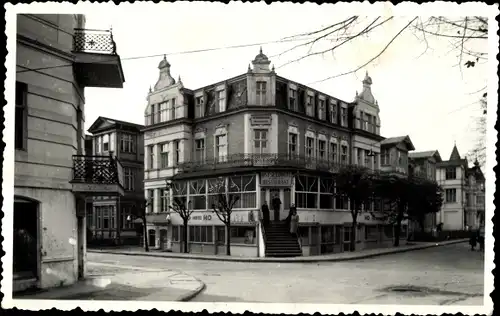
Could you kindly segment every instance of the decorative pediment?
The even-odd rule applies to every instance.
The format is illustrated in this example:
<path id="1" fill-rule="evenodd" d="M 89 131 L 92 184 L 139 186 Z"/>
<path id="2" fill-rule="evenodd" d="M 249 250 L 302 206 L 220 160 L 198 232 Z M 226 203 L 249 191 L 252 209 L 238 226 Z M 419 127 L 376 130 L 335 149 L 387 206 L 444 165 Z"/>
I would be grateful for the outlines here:
<path id="1" fill-rule="evenodd" d="M 251 126 L 252 125 L 271 125 L 272 119 L 271 115 L 252 115 L 250 119 Z"/>
<path id="2" fill-rule="evenodd" d="M 288 122 L 288 125 L 291 126 L 295 127 L 299 127 L 299 126 L 296 121 L 292 120 Z"/>
<path id="3" fill-rule="evenodd" d="M 326 136 L 327 132 L 323 129 L 320 129 L 318 132 L 318 133 L 323 134 L 325 134 Z"/>
<path id="4" fill-rule="evenodd" d="M 206 133 L 207 131 L 207 129 L 205 128 L 198 127 L 200 128 L 196 128 L 194 132 L 197 133 Z"/>
<path id="5" fill-rule="evenodd" d="M 306 129 L 309 131 L 311 131 L 315 133 L 316 131 L 316 130 L 312 125 L 308 125 Z"/>
<path id="6" fill-rule="evenodd" d="M 102 117 L 98 117 L 98 118 L 91 126 L 88 130 L 88 132 L 93 133 L 93 132 L 98 130 L 105 129 L 113 127 L 116 123 L 115 121 L 107 118 Z"/>

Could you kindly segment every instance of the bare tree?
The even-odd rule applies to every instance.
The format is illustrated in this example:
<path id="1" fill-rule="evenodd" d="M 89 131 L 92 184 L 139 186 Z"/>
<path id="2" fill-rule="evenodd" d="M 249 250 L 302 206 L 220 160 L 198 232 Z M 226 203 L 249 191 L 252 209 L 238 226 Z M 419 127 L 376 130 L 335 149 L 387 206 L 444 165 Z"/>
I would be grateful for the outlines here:
<path id="1" fill-rule="evenodd" d="M 451 47 L 450 52 L 455 52 L 458 60 L 457 64 L 462 70 L 462 66 L 469 68 L 474 67 L 479 63 L 485 63 L 488 58 L 486 51 L 478 50 L 477 43 L 487 43 L 488 37 L 488 21 L 486 17 L 471 16 L 452 18 L 432 16 L 428 18 L 416 17 L 410 18 L 399 28 L 389 36 L 386 44 L 381 49 L 359 65 L 348 71 L 316 81 L 321 82 L 354 73 L 381 57 L 402 34 L 410 32 L 426 45 L 421 55 L 426 53 L 430 47 L 429 41 L 431 37 L 448 41 Z M 280 56 L 300 48 L 309 47 L 307 54 L 285 63 L 277 68 L 312 57 L 329 53 L 334 54 L 346 44 L 353 43 L 368 35 L 389 22 L 394 21 L 394 17 L 379 17 L 371 18 L 354 16 L 339 21 L 335 21 L 326 27 L 316 30 L 286 37 L 282 40 L 296 40 L 313 38 L 277 54 Z M 330 42 L 325 49 L 315 49 L 319 43 Z"/>
<path id="2" fill-rule="evenodd" d="M 183 231 L 184 249 L 184 253 L 188 253 L 188 223 L 192 213 L 193 213 L 193 209 L 191 209 L 191 201 L 186 203 L 186 197 L 174 197 L 172 205 L 169 205 L 169 209 L 176 213 L 180 216 L 183 221 L 184 233 Z"/>
<path id="3" fill-rule="evenodd" d="M 484 93 L 482 97 L 479 102 L 480 102 L 481 111 L 479 116 L 476 122 L 477 125 L 476 130 L 478 134 L 477 136 L 476 145 L 468 154 L 468 158 L 472 161 L 477 160 L 480 166 L 484 166 L 486 161 L 486 134 L 487 128 L 486 124 L 487 114 L 487 93 Z"/>
<path id="4" fill-rule="evenodd" d="M 135 202 L 132 208 L 132 212 L 131 216 L 129 216 L 128 220 L 132 220 L 132 216 L 138 218 L 142 221 L 144 244 L 145 251 L 148 252 L 149 250 L 148 237 L 147 222 L 146 218 L 147 208 L 151 205 L 151 201 L 147 199 L 143 198 L 138 198 Z"/>

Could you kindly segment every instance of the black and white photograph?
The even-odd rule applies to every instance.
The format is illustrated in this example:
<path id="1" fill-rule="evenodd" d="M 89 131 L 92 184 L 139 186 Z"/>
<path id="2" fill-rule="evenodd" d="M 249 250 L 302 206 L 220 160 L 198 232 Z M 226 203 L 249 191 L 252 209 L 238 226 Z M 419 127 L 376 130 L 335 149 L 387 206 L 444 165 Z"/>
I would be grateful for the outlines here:
<path id="1" fill-rule="evenodd" d="M 471 3 L 348 3 L 232 2 L 64 3 L 5 4 L 7 45 L 3 141 L 2 228 L 2 308 L 107 311 L 139 310 L 280 313 L 342 313 L 424 314 L 460 313 L 468 315 L 493 313 L 493 226 L 497 132 L 498 82 L 498 5 Z"/>

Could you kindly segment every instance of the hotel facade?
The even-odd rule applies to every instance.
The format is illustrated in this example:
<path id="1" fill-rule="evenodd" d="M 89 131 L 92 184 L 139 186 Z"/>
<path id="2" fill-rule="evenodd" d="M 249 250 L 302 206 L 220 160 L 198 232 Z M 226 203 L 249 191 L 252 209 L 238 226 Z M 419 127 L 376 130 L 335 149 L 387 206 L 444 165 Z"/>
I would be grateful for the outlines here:
<path id="1" fill-rule="evenodd" d="M 46 288 L 72 284 L 86 276 L 86 237 L 85 202 L 89 196 L 103 194 L 121 194 L 119 163 L 108 157 L 93 157 L 85 149 L 85 136 L 84 129 L 85 115 L 84 92 L 87 87 L 122 88 L 124 80 L 120 59 L 110 31 L 85 30 L 85 16 L 69 14 L 17 14 L 16 83 L 15 100 L 8 100 L 9 104 L 15 101 L 15 137 L 13 149 L 15 153 L 13 222 L 13 292 L 21 291 L 31 287 Z M 89 177 L 92 173 L 97 177 Z"/>
<path id="2" fill-rule="evenodd" d="M 259 220 L 261 206 L 266 201 L 271 206 L 271 199 L 278 197 L 282 203 L 279 212 L 270 211 L 272 221 L 285 219 L 292 204 L 296 205 L 300 219 L 300 247 L 302 255 L 317 255 L 348 250 L 352 228 L 357 230 L 357 249 L 380 247 L 393 243 L 393 227 L 375 219 L 366 211 L 358 217 L 359 224 L 353 228 L 348 198 L 335 197 L 334 176 L 341 166 L 351 164 L 364 166 L 374 170 L 386 169 L 404 174 L 408 172 L 408 160 L 396 159 L 408 155 L 407 136 L 387 145 L 387 154 L 381 162 L 381 146 L 379 106 L 371 92 L 372 80 L 367 74 L 362 83 L 362 93 L 356 93 L 354 102 L 346 102 L 285 78 L 278 76 L 261 50 L 245 74 L 195 90 L 185 88 L 180 78 L 176 81 L 171 75 L 169 63 L 165 57 L 159 64 L 159 79 L 148 95 L 148 104 L 145 110 L 144 142 L 145 148 L 145 196 L 150 202 L 147 222 L 150 246 L 162 249 L 167 240 L 172 240 L 172 251 L 181 251 L 183 233 L 182 219 L 176 214 L 171 212 L 171 223 L 167 224 L 166 215 L 173 196 L 185 196 L 194 210 L 189 223 L 189 251 L 193 253 L 224 254 L 227 235 L 231 234 L 231 251 L 234 256 L 267 256 L 265 232 Z M 230 232 L 210 209 L 216 198 L 213 190 L 221 180 L 228 192 L 240 196 L 232 215 L 232 227 Z M 172 188 L 167 190 L 166 181 L 172 181 Z M 374 203 L 371 207 L 375 212 L 380 204 Z"/>

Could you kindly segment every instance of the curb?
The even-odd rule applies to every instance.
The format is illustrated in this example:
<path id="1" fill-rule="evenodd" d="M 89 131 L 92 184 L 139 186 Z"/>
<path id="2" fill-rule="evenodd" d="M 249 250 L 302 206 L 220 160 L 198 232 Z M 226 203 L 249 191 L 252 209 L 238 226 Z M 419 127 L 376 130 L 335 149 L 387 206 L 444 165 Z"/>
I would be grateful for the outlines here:
<path id="1" fill-rule="evenodd" d="M 197 280 L 200 284 L 200 286 L 194 290 L 191 291 L 185 294 L 180 296 L 177 300 L 177 301 L 186 302 L 191 300 L 203 292 L 206 288 L 206 284 L 202 281 L 199 279 L 194 277 L 194 276 L 190 276 Z"/>
<path id="2" fill-rule="evenodd" d="M 439 243 L 422 245 L 417 245 L 406 248 L 397 248 L 387 251 L 383 251 L 379 253 L 357 254 L 352 256 L 332 258 L 314 258 L 314 256 L 302 257 L 296 257 L 291 259 L 277 258 L 248 258 L 226 257 L 220 257 L 192 256 L 176 255 L 171 253 L 167 256 L 160 253 L 151 252 L 147 253 L 122 252 L 114 250 L 93 250 L 87 249 L 87 252 L 92 253 L 102 253 L 123 255 L 132 256 L 156 257 L 170 259 L 202 260 L 213 261 L 240 262 L 265 263 L 297 263 L 336 262 L 355 260 L 370 258 L 380 256 L 419 250 L 435 247 L 445 246 L 465 242 L 469 239 L 461 239 L 459 240 L 447 241 Z"/>

